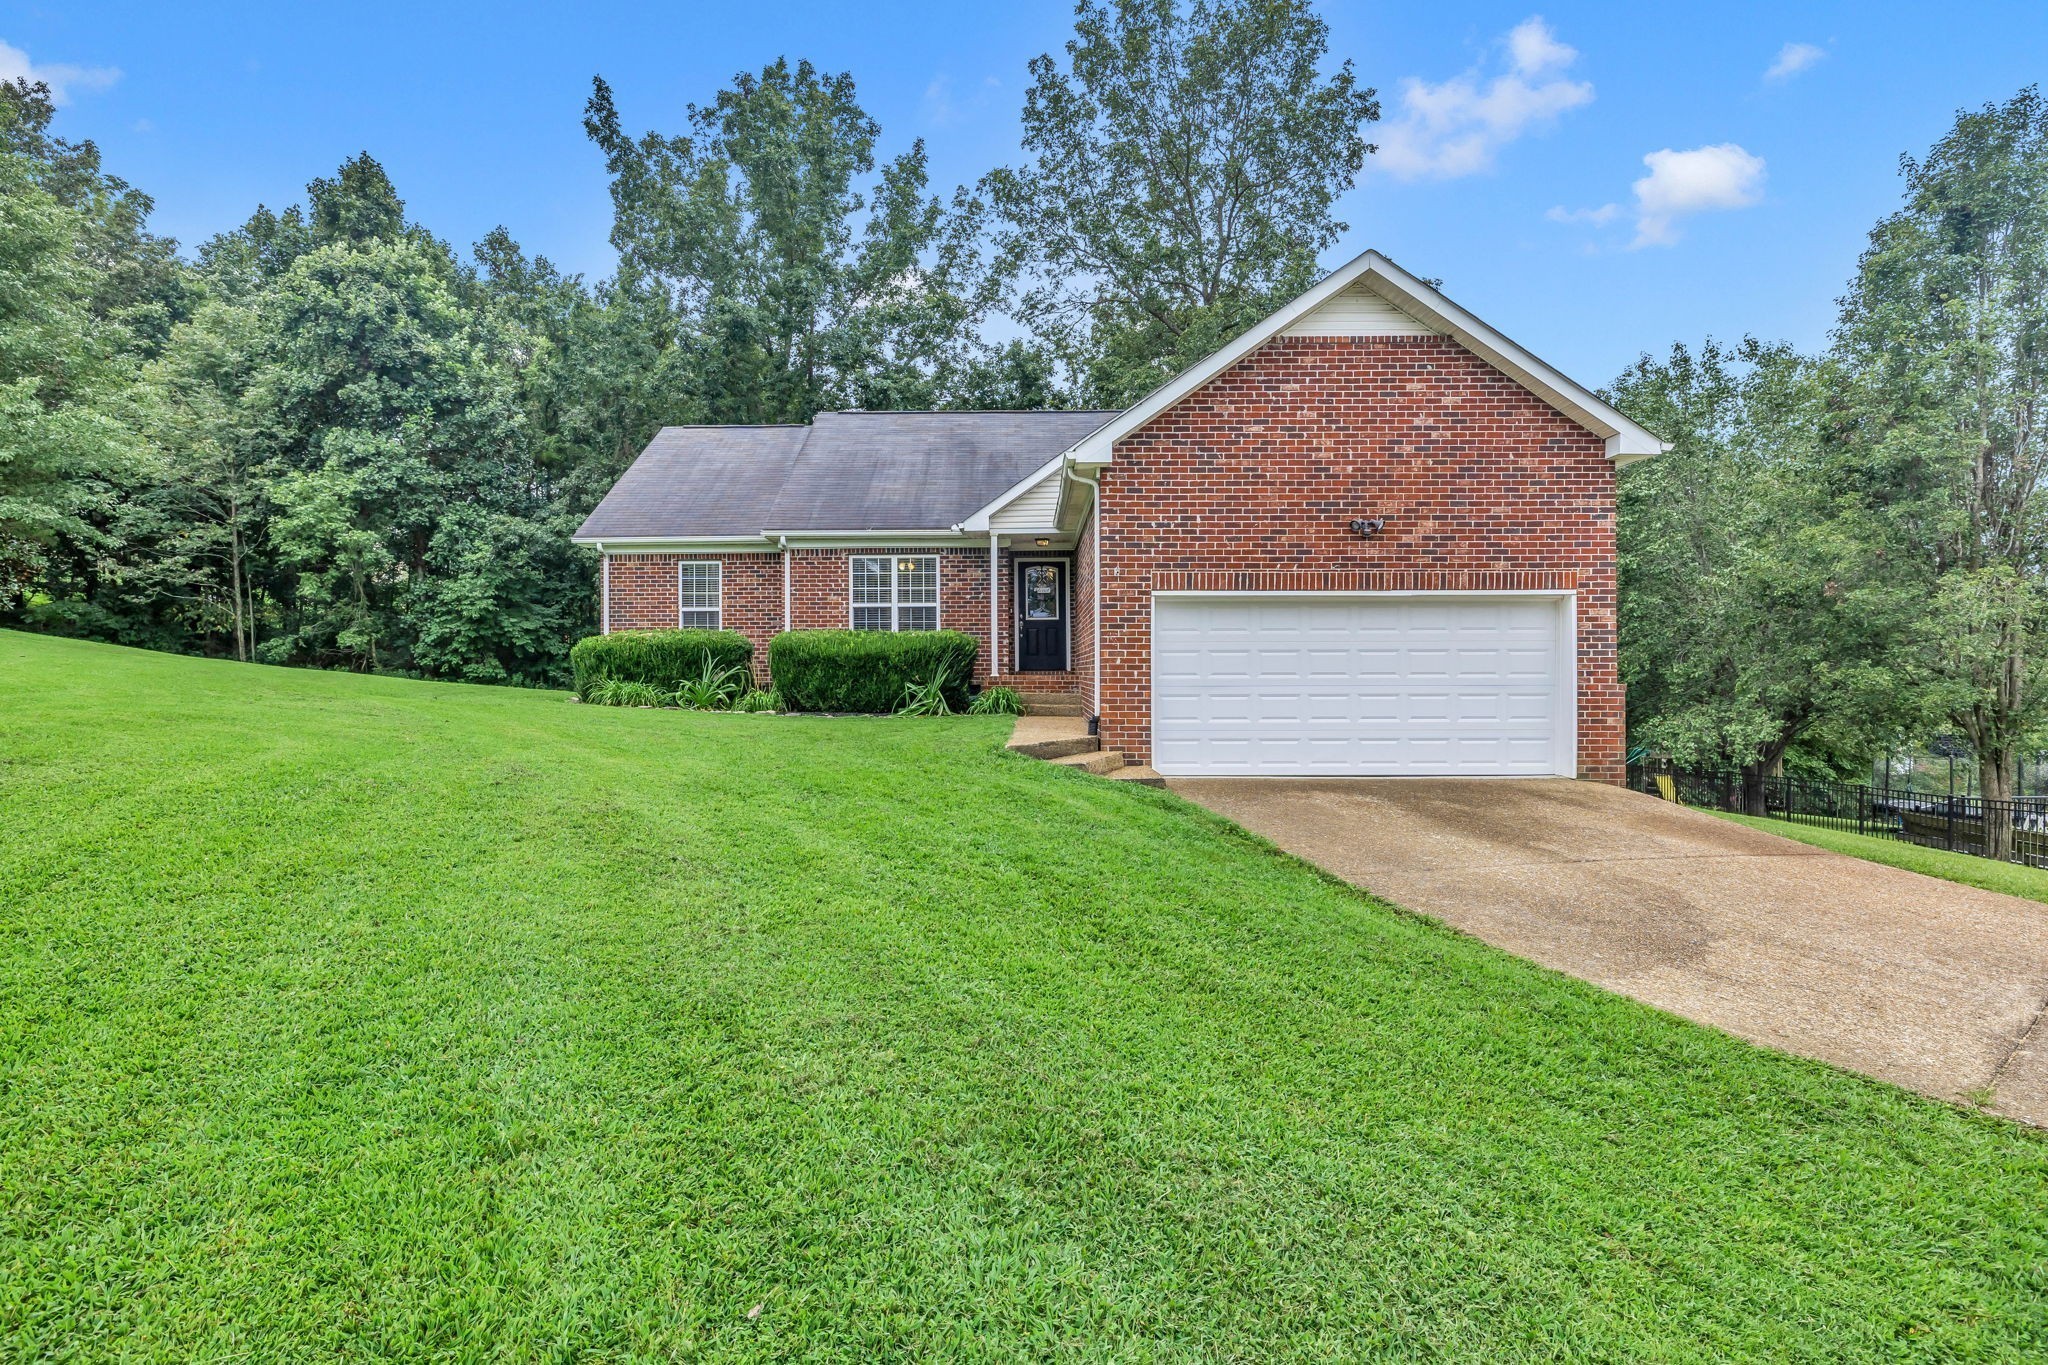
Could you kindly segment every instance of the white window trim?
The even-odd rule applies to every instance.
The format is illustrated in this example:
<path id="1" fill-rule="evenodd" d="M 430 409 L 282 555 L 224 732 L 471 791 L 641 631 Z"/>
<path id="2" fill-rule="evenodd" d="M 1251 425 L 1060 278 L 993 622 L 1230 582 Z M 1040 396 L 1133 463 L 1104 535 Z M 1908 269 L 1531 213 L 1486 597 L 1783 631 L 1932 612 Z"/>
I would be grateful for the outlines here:
<path id="1" fill-rule="evenodd" d="M 915 552 L 904 551 L 886 555 L 864 554 L 847 555 L 848 608 L 847 623 L 849 629 L 856 629 L 855 614 L 857 607 L 879 607 L 881 603 L 854 603 L 853 574 L 855 561 L 863 559 L 881 559 L 889 564 L 890 622 L 889 633 L 901 633 L 900 613 L 904 606 L 933 608 L 934 614 L 934 629 L 943 629 L 943 555 L 933 552 Z M 897 559 L 930 559 L 933 566 L 933 601 L 929 603 L 905 603 L 900 600 L 899 574 L 896 563 Z"/>
<path id="2" fill-rule="evenodd" d="M 686 559 L 677 561 L 677 573 L 678 628 L 723 630 L 723 562 L 715 559 Z M 686 568 L 705 565 L 712 567 L 716 586 L 717 605 L 713 608 L 687 607 L 683 601 L 683 589 L 684 572 Z M 716 623 L 710 627 L 684 625 L 685 612 L 701 612 L 711 610 L 716 615 Z"/>

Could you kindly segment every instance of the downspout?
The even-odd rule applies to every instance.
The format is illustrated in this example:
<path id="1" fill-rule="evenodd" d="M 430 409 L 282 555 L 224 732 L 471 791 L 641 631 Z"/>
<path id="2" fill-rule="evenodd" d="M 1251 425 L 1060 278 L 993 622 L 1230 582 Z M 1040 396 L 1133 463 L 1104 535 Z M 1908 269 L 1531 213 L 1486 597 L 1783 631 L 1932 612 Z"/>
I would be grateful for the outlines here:
<path id="1" fill-rule="evenodd" d="M 999 570 L 1000 564 L 998 532 L 991 527 L 989 538 L 991 683 L 1001 675 Z"/>
<path id="2" fill-rule="evenodd" d="M 596 546 L 600 554 L 601 633 L 607 636 L 610 632 L 609 615 L 609 557 L 600 541 Z"/>
<path id="3" fill-rule="evenodd" d="M 791 579 L 791 561 L 787 536 L 778 536 L 777 541 L 782 560 L 783 596 L 782 624 L 784 632 L 790 632 L 793 628 L 791 617 L 792 596 Z"/>
<path id="4" fill-rule="evenodd" d="M 1100 536 L 1101 517 L 1099 475 L 1091 478 L 1078 473 L 1070 464 L 1063 471 L 1067 478 L 1091 488 L 1091 528 L 1094 581 L 1094 601 L 1091 613 L 1092 657 L 1092 688 L 1090 701 L 1099 726 L 1101 706 L 1101 624 L 1104 600 L 1103 586 L 1105 579 Z"/>

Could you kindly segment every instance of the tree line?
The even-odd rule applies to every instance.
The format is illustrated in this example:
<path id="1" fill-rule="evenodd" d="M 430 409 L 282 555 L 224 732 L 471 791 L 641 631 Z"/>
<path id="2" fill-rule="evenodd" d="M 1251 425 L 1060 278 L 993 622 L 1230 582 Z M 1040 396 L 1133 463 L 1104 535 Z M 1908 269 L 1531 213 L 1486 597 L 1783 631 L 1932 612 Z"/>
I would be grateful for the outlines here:
<path id="1" fill-rule="evenodd" d="M 1633 745 L 1689 763 L 1741 767 L 1751 782 L 1786 766 L 1862 775 L 1898 736 L 1957 735 L 1975 756 L 1982 796 L 2013 796 L 2021 752 L 2042 748 L 2048 632 L 2048 112 L 2032 87 L 2007 101 L 1965 112 L 1923 158 L 1903 158 L 1904 204 L 1876 225 L 1840 304 L 1831 344 L 1817 355 L 1759 341 L 1674 347 L 1664 359 L 1643 358 L 1612 385 L 1612 397 L 1676 448 L 1626 472 L 1621 482 L 1621 643 Z"/>
<path id="2" fill-rule="evenodd" d="M 1086 0 L 1063 58 L 1032 62 L 1021 162 L 947 194 L 934 191 L 921 141 L 888 156 L 850 76 L 779 60 L 688 107 L 676 131 L 628 131 L 607 83 L 594 80 L 583 125 L 609 173 L 617 272 L 597 282 L 565 274 L 500 228 L 463 254 L 412 218 L 383 167 L 366 153 L 309 182 L 303 202 L 254 214 L 188 253 L 149 229 L 150 197 L 109 172 L 94 144 L 61 137 L 48 88 L 21 80 L 0 88 L 0 622 L 157 648 L 273 662 L 535 686 L 565 681 L 569 645 L 594 628 L 594 559 L 568 536 L 661 424 L 804 421 L 825 408 L 1010 408 L 1128 403 L 1314 276 L 1316 255 L 1344 230 L 1330 209 L 1362 165 L 1378 104 L 1346 64 L 1327 64 L 1327 29 L 1303 0 Z"/>
<path id="3" fill-rule="evenodd" d="M 628 130 L 605 81 L 594 80 L 583 125 L 610 178 L 617 271 L 596 282 L 562 272 L 499 227 L 463 253 L 411 218 L 385 170 L 366 152 L 188 252 L 149 229 L 150 197 L 106 169 L 94 144 L 62 137 L 48 89 L 22 80 L 0 87 L 0 623 L 219 657 L 530 685 L 563 683 L 569 644 L 594 628 L 594 563 L 568 536 L 659 425 L 804 421 L 825 408 L 997 408 L 1128 404 L 1307 285 L 1345 227 L 1333 210 L 1371 153 L 1376 94 L 1328 55 L 1327 29 L 1305 0 L 1082 0 L 1064 53 L 1031 61 L 1019 161 L 947 193 L 933 187 L 922 142 L 889 153 L 850 76 L 778 60 L 687 107 L 675 131 Z M 1854 772 L 1896 735 L 1956 731 L 1977 755 L 1985 795 L 2011 792 L 2019 753 L 2043 730 L 2048 510 L 2041 498 L 2048 335 L 2048 119 L 2031 90 L 1961 116 L 1925 158 L 1903 161 L 1904 204 L 1874 228 L 1827 347 L 1813 354 L 1754 339 L 1678 346 L 1619 375 L 1607 394 L 1675 448 L 1624 473 L 1620 492 L 1620 633 L 1633 749 L 1687 763 Z"/>

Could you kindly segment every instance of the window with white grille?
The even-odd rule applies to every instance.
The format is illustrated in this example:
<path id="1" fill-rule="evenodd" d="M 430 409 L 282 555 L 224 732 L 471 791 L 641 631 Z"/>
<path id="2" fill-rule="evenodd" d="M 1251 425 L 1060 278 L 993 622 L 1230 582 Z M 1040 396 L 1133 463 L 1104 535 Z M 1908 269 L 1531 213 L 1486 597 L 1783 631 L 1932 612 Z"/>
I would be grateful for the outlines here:
<path id="1" fill-rule="evenodd" d="M 853 556 L 850 560 L 851 627 L 857 630 L 890 631 L 935 630 L 939 628 L 938 556 L 932 555 L 908 555 L 900 556 Z"/>
<path id="2" fill-rule="evenodd" d="M 679 564 L 679 624 L 681 628 L 722 629 L 721 574 L 722 565 L 717 561 L 686 561 Z"/>

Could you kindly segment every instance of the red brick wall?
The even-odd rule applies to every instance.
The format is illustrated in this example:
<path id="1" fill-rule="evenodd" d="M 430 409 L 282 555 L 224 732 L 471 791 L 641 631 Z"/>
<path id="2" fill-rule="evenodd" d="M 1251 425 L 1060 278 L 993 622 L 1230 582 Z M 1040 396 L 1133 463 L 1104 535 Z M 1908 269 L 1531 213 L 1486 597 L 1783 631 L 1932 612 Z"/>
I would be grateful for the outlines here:
<path id="1" fill-rule="evenodd" d="M 1615 660 L 1614 471 L 1601 441 L 1445 337 L 1277 338 L 1118 445 L 1102 481 L 1103 696 L 1098 703 L 1104 744 L 1142 762 L 1150 757 L 1150 616 L 1152 591 L 1181 588 L 1358 589 L 1574 588 L 1577 594 L 1579 776 L 1621 781 L 1624 746 L 1622 694 Z M 1362 540 L 1346 524 L 1365 513 L 1388 518 L 1378 538 Z"/>
<path id="2" fill-rule="evenodd" d="M 613 554 L 609 563 L 610 629 L 675 628 L 679 619 L 678 565 L 681 561 L 715 559 L 723 562 L 722 610 L 725 627 L 745 633 L 755 644 L 755 675 L 765 685 L 769 678 L 767 651 L 771 638 L 784 629 L 782 559 L 780 552 L 745 554 Z M 796 629 L 845 628 L 850 624 L 850 557 L 857 554 L 936 553 L 940 558 L 940 627 L 972 634 L 978 640 L 977 681 L 987 677 L 989 654 L 988 551 L 984 548 L 901 551 L 889 549 L 792 550 L 790 564 L 793 615 Z"/>
<path id="3" fill-rule="evenodd" d="M 674 629 L 679 623 L 679 562 L 716 560 L 722 563 L 721 603 L 723 628 L 740 631 L 754 643 L 754 675 L 765 686 L 768 641 L 782 629 L 782 561 L 779 553 L 689 554 L 661 553 L 608 555 L 609 629 Z"/>
<path id="4" fill-rule="evenodd" d="M 795 625 L 798 629 L 847 628 L 850 624 L 850 558 L 857 555 L 935 554 L 939 557 L 940 627 L 975 635 L 980 647 L 976 665 L 977 681 L 987 675 L 989 654 L 988 550 L 984 547 L 911 550 L 882 548 L 810 549 L 792 551 L 792 577 Z"/>

